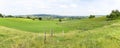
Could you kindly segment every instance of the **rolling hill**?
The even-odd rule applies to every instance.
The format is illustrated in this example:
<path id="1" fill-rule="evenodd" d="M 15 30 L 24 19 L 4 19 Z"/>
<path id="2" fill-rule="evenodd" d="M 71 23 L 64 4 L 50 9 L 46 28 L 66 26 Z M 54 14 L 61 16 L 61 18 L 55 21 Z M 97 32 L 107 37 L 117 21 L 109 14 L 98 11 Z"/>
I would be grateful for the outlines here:
<path id="1" fill-rule="evenodd" d="M 0 47 L 3 48 L 120 48 L 120 38 L 119 40 L 120 34 L 119 36 L 120 32 L 120 21 L 119 19 L 111 21 L 106 21 L 105 17 L 98 17 L 100 18 L 90 19 L 84 19 L 79 21 L 78 19 L 76 22 L 76 20 L 68 22 L 61 25 L 69 25 L 66 27 L 77 27 L 78 25 L 78 28 L 74 30 L 71 30 L 65 33 L 61 32 L 57 33 L 54 33 L 54 36 L 50 36 L 52 35 L 49 33 L 46 34 L 46 40 L 44 40 L 45 38 L 44 33 L 39 33 L 31 32 L 19 29 L 20 28 L 14 29 L 16 28 L 12 28 L 12 26 L 7 27 L 6 25 L 1 25 L 0 28 Z M 73 22 L 72 23 L 72 24 L 69 23 Z M 46 43 L 43 42 L 45 41 Z M 0 20 L 2 20 L 1 18 Z"/>

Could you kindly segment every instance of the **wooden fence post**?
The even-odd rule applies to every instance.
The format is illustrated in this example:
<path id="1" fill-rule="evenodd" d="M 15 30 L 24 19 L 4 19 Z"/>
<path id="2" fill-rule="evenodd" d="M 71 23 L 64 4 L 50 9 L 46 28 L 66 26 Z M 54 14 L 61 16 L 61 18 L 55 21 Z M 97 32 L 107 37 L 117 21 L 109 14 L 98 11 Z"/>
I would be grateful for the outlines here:
<path id="1" fill-rule="evenodd" d="M 55 36 L 53 34 L 53 30 L 49 31 L 51 32 L 51 37 Z"/>
<path id="2" fill-rule="evenodd" d="M 44 34 L 44 44 L 46 44 L 46 31 Z"/>
<path id="3" fill-rule="evenodd" d="M 64 35 L 64 30 L 62 31 L 63 33 L 63 37 Z"/>

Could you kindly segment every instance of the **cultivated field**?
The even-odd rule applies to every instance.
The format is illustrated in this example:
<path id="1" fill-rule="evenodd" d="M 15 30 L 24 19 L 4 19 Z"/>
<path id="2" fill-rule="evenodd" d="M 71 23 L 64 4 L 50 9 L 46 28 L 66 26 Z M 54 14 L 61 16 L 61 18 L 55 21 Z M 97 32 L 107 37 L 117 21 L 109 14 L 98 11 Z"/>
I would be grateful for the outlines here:
<path id="1" fill-rule="evenodd" d="M 104 17 L 100 17 L 98 18 L 89 19 L 75 20 L 68 20 L 61 22 L 56 21 L 58 20 L 52 20 L 48 21 L 44 20 L 43 21 L 35 20 L 34 21 L 29 19 L 17 18 L 0 18 L 0 48 L 120 48 L 120 34 L 119 36 L 120 32 L 120 21 L 119 19 L 111 21 L 106 21 L 106 18 Z M 44 33 L 45 31 L 46 33 L 46 34 Z M 51 33 L 52 31 L 52 35 Z"/>

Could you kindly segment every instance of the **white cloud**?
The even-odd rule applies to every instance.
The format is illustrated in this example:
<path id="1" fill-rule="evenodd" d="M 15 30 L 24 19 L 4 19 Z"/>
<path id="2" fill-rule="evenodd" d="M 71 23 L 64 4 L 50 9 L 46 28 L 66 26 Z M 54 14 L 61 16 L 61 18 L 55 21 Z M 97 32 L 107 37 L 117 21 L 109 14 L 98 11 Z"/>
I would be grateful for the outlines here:
<path id="1" fill-rule="evenodd" d="M 0 0 L 0 12 L 4 14 L 32 14 L 37 13 L 35 14 L 39 13 L 37 14 L 44 13 L 55 14 L 70 15 L 84 15 L 95 14 L 99 14 L 97 15 L 102 14 L 108 14 L 112 11 L 111 10 L 115 9 L 119 9 L 120 11 L 120 0 L 91 0 L 93 1 L 85 0 Z"/>
<path id="2" fill-rule="evenodd" d="M 67 5 L 60 5 L 61 8 L 69 8 L 69 6 Z"/>
<path id="3" fill-rule="evenodd" d="M 79 6 L 76 4 L 71 4 L 67 5 L 60 5 L 61 8 L 77 8 Z"/>
<path id="4" fill-rule="evenodd" d="M 74 8 L 77 8 L 79 6 L 76 4 L 71 4 L 70 6 Z"/>

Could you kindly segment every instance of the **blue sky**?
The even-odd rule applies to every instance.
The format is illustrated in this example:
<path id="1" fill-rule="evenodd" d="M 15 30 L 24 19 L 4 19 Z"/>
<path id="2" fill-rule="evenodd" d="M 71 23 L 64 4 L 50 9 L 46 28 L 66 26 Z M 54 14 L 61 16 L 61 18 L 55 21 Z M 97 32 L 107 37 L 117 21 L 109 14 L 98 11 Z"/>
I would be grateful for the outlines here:
<path id="1" fill-rule="evenodd" d="M 91 15 L 89 14 L 98 15 L 105 15 L 110 13 L 112 11 L 110 10 L 116 9 L 120 10 L 120 1 L 118 0 L 0 0 L 0 13 L 7 15 L 19 15 L 34 14 L 50 14 L 65 15 Z"/>

